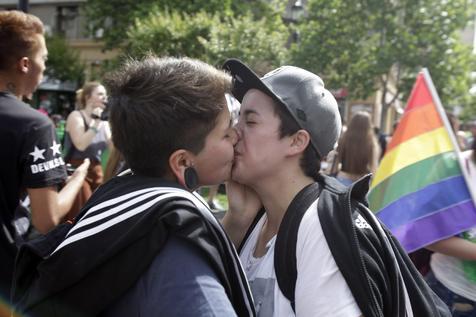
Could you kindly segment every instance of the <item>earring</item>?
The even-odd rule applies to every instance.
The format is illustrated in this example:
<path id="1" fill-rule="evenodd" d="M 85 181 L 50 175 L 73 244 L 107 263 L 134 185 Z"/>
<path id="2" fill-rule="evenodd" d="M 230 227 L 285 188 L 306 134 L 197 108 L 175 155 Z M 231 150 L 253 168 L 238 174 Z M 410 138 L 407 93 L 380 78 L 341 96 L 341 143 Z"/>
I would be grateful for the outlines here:
<path id="1" fill-rule="evenodd" d="M 198 186 L 198 175 L 196 171 L 193 167 L 187 167 L 184 172 L 184 178 L 186 187 L 190 190 L 193 190 L 197 188 Z"/>

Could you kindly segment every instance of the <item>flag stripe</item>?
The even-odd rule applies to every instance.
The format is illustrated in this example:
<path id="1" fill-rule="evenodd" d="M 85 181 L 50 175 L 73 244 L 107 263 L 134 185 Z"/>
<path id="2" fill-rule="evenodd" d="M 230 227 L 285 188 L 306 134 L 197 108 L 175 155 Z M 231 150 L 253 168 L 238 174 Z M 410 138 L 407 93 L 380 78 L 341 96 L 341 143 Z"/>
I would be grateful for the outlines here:
<path id="1" fill-rule="evenodd" d="M 416 80 L 416 82 L 413 88 L 410 96 L 405 110 L 406 112 L 411 110 L 425 105 L 429 103 L 434 103 L 433 98 L 429 89 L 426 84 L 425 79 L 423 75 L 419 75 Z"/>
<path id="2" fill-rule="evenodd" d="M 428 217 L 423 218 L 391 230 L 395 236 L 400 242 L 407 252 L 411 252 L 437 241 L 453 236 L 470 228 L 476 223 L 476 213 L 472 201 L 465 201 L 467 202 L 452 206 L 440 212 L 433 214 Z"/>
<path id="3" fill-rule="evenodd" d="M 436 241 L 455 235 L 476 225 L 476 210 L 459 160 L 456 141 L 435 88 L 427 70 L 423 69 L 416 78 L 406 109 L 375 175 L 369 195 L 370 207 L 400 241 L 407 251 L 413 251 Z"/>
<path id="4" fill-rule="evenodd" d="M 464 201 L 472 200 L 469 193 L 463 176 L 459 175 L 428 186 L 418 191 L 405 196 L 387 206 L 376 215 L 391 229 L 396 228 L 404 224 L 440 211 L 445 209 L 450 206 L 459 204 Z"/>
<path id="5" fill-rule="evenodd" d="M 377 212 L 387 205 L 408 194 L 420 190 L 426 186 L 455 175 L 462 174 L 456 156 L 455 152 L 447 152 L 445 153 L 436 155 L 406 167 L 386 179 L 373 189 L 369 194 L 368 198 L 371 209 Z M 422 175 L 420 171 L 428 171 Z"/>
<path id="6" fill-rule="evenodd" d="M 380 183 L 393 174 L 404 168 L 417 162 L 442 153 L 453 151 L 453 146 L 446 129 L 442 127 L 409 140 L 399 145 L 389 152 L 387 152 L 384 158 L 383 158 L 372 183 L 372 189 Z"/>
<path id="7" fill-rule="evenodd" d="M 419 135 L 434 130 L 443 126 L 442 120 L 433 103 L 429 103 L 421 107 L 416 108 L 404 114 L 399 123 L 399 127 L 392 137 L 391 141 L 387 148 L 388 152 L 399 144 Z"/>

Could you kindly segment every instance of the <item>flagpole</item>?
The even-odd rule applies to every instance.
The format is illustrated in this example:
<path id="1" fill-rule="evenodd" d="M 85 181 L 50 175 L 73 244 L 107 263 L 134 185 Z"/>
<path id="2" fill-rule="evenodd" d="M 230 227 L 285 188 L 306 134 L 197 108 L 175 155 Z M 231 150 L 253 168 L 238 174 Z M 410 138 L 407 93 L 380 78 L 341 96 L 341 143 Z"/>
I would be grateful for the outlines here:
<path id="1" fill-rule="evenodd" d="M 474 205 L 476 206 L 476 193 L 474 188 L 470 184 L 469 176 L 467 171 L 462 160 L 461 151 L 458 144 L 455 134 L 450 124 L 441 102 L 441 101 L 435 87 L 427 68 L 423 68 L 422 71 L 425 80 L 427 84 L 433 99 L 436 104 L 436 108 L 439 113 L 442 120 L 448 132 L 451 141 L 455 149 L 460 168 L 466 183 Z"/>

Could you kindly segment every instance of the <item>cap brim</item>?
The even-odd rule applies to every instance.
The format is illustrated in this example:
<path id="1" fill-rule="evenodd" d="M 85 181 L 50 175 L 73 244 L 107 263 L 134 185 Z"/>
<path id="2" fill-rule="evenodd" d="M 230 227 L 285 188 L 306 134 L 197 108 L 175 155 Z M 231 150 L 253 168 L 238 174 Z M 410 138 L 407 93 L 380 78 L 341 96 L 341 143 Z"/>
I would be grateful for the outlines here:
<path id="1" fill-rule="evenodd" d="M 277 101 L 281 102 L 280 98 L 273 93 L 271 89 L 266 86 L 261 80 L 259 76 L 238 59 L 231 58 L 226 60 L 222 67 L 223 69 L 231 74 L 233 78 L 233 82 L 232 93 L 235 98 L 240 102 L 242 102 L 244 96 L 248 90 L 253 89 L 257 89 L 265 93 Z"/>

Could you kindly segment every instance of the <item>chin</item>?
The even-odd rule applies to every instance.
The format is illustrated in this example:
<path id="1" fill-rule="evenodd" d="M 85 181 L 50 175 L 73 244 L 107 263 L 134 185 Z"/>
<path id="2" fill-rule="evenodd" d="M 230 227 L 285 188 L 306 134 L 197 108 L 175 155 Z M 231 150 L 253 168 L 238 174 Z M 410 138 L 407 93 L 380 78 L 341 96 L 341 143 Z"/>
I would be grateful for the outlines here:
<path id="1" fill-rule="evenodd" d="M 221 184 L 226 181 L 230 179 L 231 175 L 231 173 L 230 172 L 219 175 L 218 175 L 214 177 L 209 177 L 209 178 L 205 180 L 203 185 L 209 186 Z"/>
<path id="2" fill-rule="evenodd" d="M 234 168 L 232 171 L 231 178 L 234 181 L 243 184 L 245 183 L 243 177 L 241 176 L 243 176 L 238 170 Z"/>

